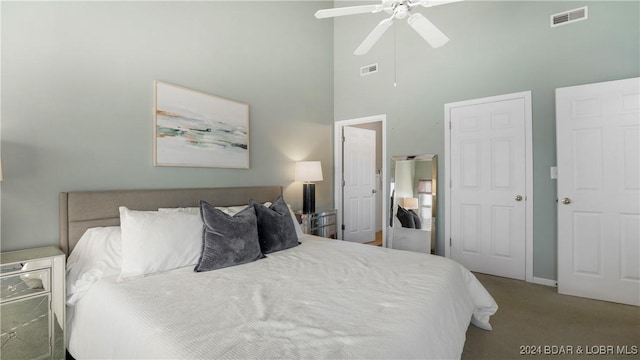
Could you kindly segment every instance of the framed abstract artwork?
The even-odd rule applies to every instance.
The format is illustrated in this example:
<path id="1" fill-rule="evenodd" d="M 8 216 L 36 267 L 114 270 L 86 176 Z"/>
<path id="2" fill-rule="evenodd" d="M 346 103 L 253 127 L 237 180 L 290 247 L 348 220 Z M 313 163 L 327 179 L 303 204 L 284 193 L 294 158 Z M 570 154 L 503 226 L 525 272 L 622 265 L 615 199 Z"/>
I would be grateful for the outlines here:
<path id="1" fill-rule="evenodd" d="M 249 169 L 249 105 L 209 94 L 162 82 L 154 81 L 154 166 L 203 167 Z"/>

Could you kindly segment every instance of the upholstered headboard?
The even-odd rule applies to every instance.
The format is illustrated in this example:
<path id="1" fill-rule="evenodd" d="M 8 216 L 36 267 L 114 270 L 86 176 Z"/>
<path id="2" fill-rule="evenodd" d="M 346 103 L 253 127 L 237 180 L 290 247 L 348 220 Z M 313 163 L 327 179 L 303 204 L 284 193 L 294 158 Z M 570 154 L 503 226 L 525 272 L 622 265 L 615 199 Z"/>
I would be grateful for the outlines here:
<path id="1" fill-rule="evenodd" d="M 204 200 L 215 206 L 245 205 L 251 199 L 261 202 L 273 201 L 278 195 L 282 194 L 282 186 L 261 186 L 258 187 L 202 188 L 180 189 L 127 190 L 95 191 L 65 192 L 60 193 L 60 247 L 65 253 L 69 254 L 85 231 L 89 228 L 94 227 L 119 225 L 119 206 L 125 206 L 134 210 L 155 210 L 159 208 L 182 207 L 194 207 L 199 206 L 199 201 Z"/>

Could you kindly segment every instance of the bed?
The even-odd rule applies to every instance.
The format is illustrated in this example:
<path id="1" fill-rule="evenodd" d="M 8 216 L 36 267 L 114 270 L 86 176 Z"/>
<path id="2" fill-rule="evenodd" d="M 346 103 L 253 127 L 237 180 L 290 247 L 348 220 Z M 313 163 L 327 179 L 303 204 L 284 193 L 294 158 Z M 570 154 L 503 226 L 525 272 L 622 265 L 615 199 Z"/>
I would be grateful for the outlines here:
<path id="1" fill-rule="evenodd" d="M 269 253 L 259 260 L 197 273 L 192 264 L 123 279 L 117 268 L 126 262 L 124 255 L 121 265 L 113 254 L 126 248 L 125 217 L 121 225 L 122 206 L 132 211 L 160 212 L 198 207 L 201 200 L 222 209 L 240 207 L 252 199 L 266 207 L 282 194 L 282 188 L 277 186 L 229 188 L 69 192 L 60 194 L 60 245 L 69 255 L 67 316 L 68 351 L 74 358 L 149 359 L 356 359 L 449 359 L 460 358 L 469 323 L 490 331 L 489 317 L 498 309 L 495 301 L 471 273 L 459 264 L 439 256 L 384 248 L 305 235 L 296 227 L 296 246 Z M 81 261 L 94 261 L 91 266 L 79 266 Z M 119 241 L 123 248 L 115 252 L 113 247 Z M 207 219 L 203 215 L 206 245 Z M 108 242 L 112 248 L 94 244 Z M 196 268 L 202 264 L 202 255 Z"/>

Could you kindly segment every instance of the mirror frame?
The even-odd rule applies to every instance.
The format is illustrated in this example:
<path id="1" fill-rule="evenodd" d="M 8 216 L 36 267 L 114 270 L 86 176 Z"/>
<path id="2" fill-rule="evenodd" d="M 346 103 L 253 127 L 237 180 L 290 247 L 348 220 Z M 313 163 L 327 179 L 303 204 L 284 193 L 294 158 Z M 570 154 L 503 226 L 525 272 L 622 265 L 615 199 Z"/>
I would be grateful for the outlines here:
<path id="1" fill-rule="evenodd" d="M 430 161 L 431 163 L 431 172 L 432 190 L 431 194 L 432 198 L 431 213 L 431 225 L 430 244 L 431 254 L 436 254 L 437 226 L 436 227 L 437 217 L 438 170 L 438 156 L 435 154 L 426 154 L 422 155 L 407 155 L 391 156 L 390 179 L 388 187 L 388 194 L 390 203 L 389 212 L 389 217 L 387 220 L 387 226 L 391 230 L 387 232 L 391 241 L 388 241 L 389 247 L 393 246 L 393 221 L 395 207 L 398 203 L 395 197 L 395 189 L 391 189 L 395 186 L 395 178 L 396 162 L 409 160 Z"/>

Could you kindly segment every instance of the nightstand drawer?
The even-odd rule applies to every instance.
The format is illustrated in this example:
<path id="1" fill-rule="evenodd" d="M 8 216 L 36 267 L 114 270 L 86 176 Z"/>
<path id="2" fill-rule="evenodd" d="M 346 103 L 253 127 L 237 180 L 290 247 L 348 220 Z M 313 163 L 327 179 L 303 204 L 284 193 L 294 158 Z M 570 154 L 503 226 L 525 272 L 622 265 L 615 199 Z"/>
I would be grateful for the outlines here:
<path id="1" fill-rule="evenodd" d="M 336 219 L 335 214 L 328 212 L 323 212 L 309 219 L 309 225 L 311 229 L 315 229 L 321 227 L 333 225 L 335 225 L 336 221 Z"/>
<path id="2" fill-rule="evenodd" d="M 50 292 L 50 276 L 49 269 L 45 269 L 43 270 L 30 271 L 0 278 L 0 302 L 4 303 L 5 302 L 27 296 L 31 296 L 40 293 Z"/>
<path id="3" fill-rule="evenodd" d="M 7 302 L 0 305 L 0 316 L 2 319 L 2 329 L 0 339 L 2 346 L 1 351 L 3 359 L 51 359 L 51 351 L 50 340 L 51 336 L 50 301 L 49 293 L 17 301 Z"/>
<path id="4" fill-rule="evenodd" d="M 13 264 L 4 265 L 0 266 L 0 274 L 10 273 L 15 272 L 22 271 L 23 269 L 23 264 L 21 263 L 11 263 Z"/>
<path id="5" fill-rule="evenodd" d="M 53 265 L 52 259 L 48 258 L 47 259 L 29 260 L 11 263 L 0 266 L 0 275 L 3 275 L 18 272 L 23 272 L 21 273 L 42 269 L 51 268 Z"/>
<path id="6" fill-rule="evenodd" d="M 297 212 L 296 215 L 300 222 L 302 229 L 305 234 L 310 234 L 323 237 L 332 238 L 337 238 L 337 211 L 333 209 L 331 210 L 323 210 L 313 213 L 307 213 Z"/>

